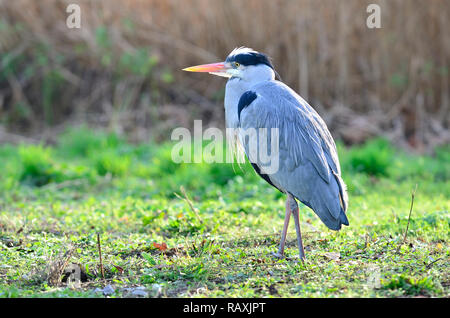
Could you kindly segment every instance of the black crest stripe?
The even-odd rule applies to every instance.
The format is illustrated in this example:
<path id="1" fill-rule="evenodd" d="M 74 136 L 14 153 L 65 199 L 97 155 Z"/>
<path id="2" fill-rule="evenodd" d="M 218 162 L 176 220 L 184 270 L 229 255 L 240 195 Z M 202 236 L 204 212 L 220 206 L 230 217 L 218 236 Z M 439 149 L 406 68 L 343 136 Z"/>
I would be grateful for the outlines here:
<path id="1" fill-rule="evenodd" d="M 238 105 L 238 118 L 240 122 L 240 119 L 241 111 L 253 102 L 257 97 L 256 93 L 252 91 L 247 91 L 240 97 Z"/>
<path id="2" fill-rule="evenodd" d="M 264 64 L 268 66 L 273 69 L 275 69 L 274 68 L 268 56 L 262 53 L 256 52 L 244 52 L 246 53 L 241 53 L 227 58 L 226 62 L 237 62 L 245 66 Z"/>

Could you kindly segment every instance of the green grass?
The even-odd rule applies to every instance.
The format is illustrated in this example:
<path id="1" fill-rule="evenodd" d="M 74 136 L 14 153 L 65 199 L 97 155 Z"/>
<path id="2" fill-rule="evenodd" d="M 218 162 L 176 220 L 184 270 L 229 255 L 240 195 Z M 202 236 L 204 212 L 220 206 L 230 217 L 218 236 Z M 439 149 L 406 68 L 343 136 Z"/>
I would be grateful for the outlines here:
<path id="1" fill-rule="evenodd" d="M 450 148 L 437 149 L 434 156 L 410 156 L 396 150 L 386 141 L 374 140 L 364 145 L 348 149 L 338 144 L 344 179 L 348 185 L 350 201 L 348 214 L 350 225 L 339 232 L 328 230 L 309 208 L 302 206 L 300 210 L 307 260 L 304 264 L 298 261 L 294 229 L 291 223 L 285 259 L 277 260 L 270 255 L 277 250 L 284 216 L 284 197 L 258 177 L 249 165 L 213 164 L 176 164 L 171 161 L 171 144 L 149 144 L 131 145 L 116 135 L 79 128 L 67 131 L 55 146 L 0 145 L 2 171 L 0 178 L 0 297 L 104 297 L 93 290 L 111 284 L 115 290 L 111 297 L 127 297 L 126 288 L 143 286 L 150 296 L 156 296 L 155 289 L 160 287 L 162 297 L 406 297 L 421 296 L 444 297 L 450 295 L 449 262 Z M 77 264 L 83 273 L 81 287 L 67 286 L 52 269 L 59 261 Z M 418 185 L 406 242 L 402 245 L 411 202 L 411 191 Z M 96 233 L 100 233 L 105 279 L 100 272 Z M 186 200 L 180 187 L 184 188 L 191 202 Z"/>

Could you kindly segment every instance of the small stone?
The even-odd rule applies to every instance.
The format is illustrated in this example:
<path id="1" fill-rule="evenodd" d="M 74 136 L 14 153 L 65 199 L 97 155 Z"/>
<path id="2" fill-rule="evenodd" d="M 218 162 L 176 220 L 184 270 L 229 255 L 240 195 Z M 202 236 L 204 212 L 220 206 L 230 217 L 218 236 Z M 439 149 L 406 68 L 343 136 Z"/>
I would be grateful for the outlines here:
<path id="1" fill-rule="evenodd" d="M 141 297 L 148 297 L 148 293 L 144 290 L 140 289 L 138 289 L 137 288 L 133 290 L 131 294 L 134 296 Z"/>
<path id="2" fill-rule="evenodd" d="M 95 293 L 102 293 L 103 291 L 103 289 L 97 287 L 98 288 L 96 288 L 92 291 Z"/>
<path id="3" fill-rule="evenodd" d="M 113 294 L 115 291 L 115 290 L 111 285 L 107 285 L 103 290 L 103 294 L 106 296 Z"/>
<path id="4" fill-rule="evenodd" d="M 337 261 L 340 259 L 340 253 L 338 252 L 325 252 L 324 255 L 326 257 L 329 259 Z"/>

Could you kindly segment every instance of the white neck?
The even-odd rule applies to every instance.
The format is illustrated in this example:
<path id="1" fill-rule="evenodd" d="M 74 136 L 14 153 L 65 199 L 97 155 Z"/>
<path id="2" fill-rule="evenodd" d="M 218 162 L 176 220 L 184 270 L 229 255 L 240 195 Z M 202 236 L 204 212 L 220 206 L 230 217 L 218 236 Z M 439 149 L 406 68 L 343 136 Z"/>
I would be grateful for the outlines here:
<path id="1" fill-rule="evenodd" d="M 275 74 L 272 68 L 264 64 L 260 64 L 255 66 L 248 66 L 242 71 L 240 79 L 234 77 L 229 79 L 226 85 L 224 107 L 225 105 L 225 110 L 226 128 L 238 128 L 238 102 L 243 93 L 251 89 L 255 85 L 265 81 L 275 80 Z"/>

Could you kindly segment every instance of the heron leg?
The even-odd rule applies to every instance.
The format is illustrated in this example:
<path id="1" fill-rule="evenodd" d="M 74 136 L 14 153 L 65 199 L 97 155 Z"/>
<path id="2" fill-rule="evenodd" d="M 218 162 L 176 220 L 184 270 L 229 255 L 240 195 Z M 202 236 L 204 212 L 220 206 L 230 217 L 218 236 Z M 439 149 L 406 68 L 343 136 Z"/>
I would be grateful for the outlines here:
<path id="1" fill-rule="evenodd" d="M 284 224 L 281 236 L 280 244 L 278 253 L 274 254 L 275 256 L 279 258 L 283 258 L 284 256 L 284 250 L 287 233 L 289 223 L 291 214 L 291 210 L 289 204 L 289 195 L 286 201 L 286 208 Z"/>
<path id="2" fill-rule="evenodd" d="M 301 234 L 299 216 L 299 210 L 298 205 L 294 197 L 290 194 L 288 194 L 288 196 L 289 206 L 292 212 L 294 218 L 296 231 L 297 235 L 297 240 L 299 251 L 299 256 L 302 261 L 306 260 L 305 259 L 305 254 L 303 246 L 302 238 Z"/>

